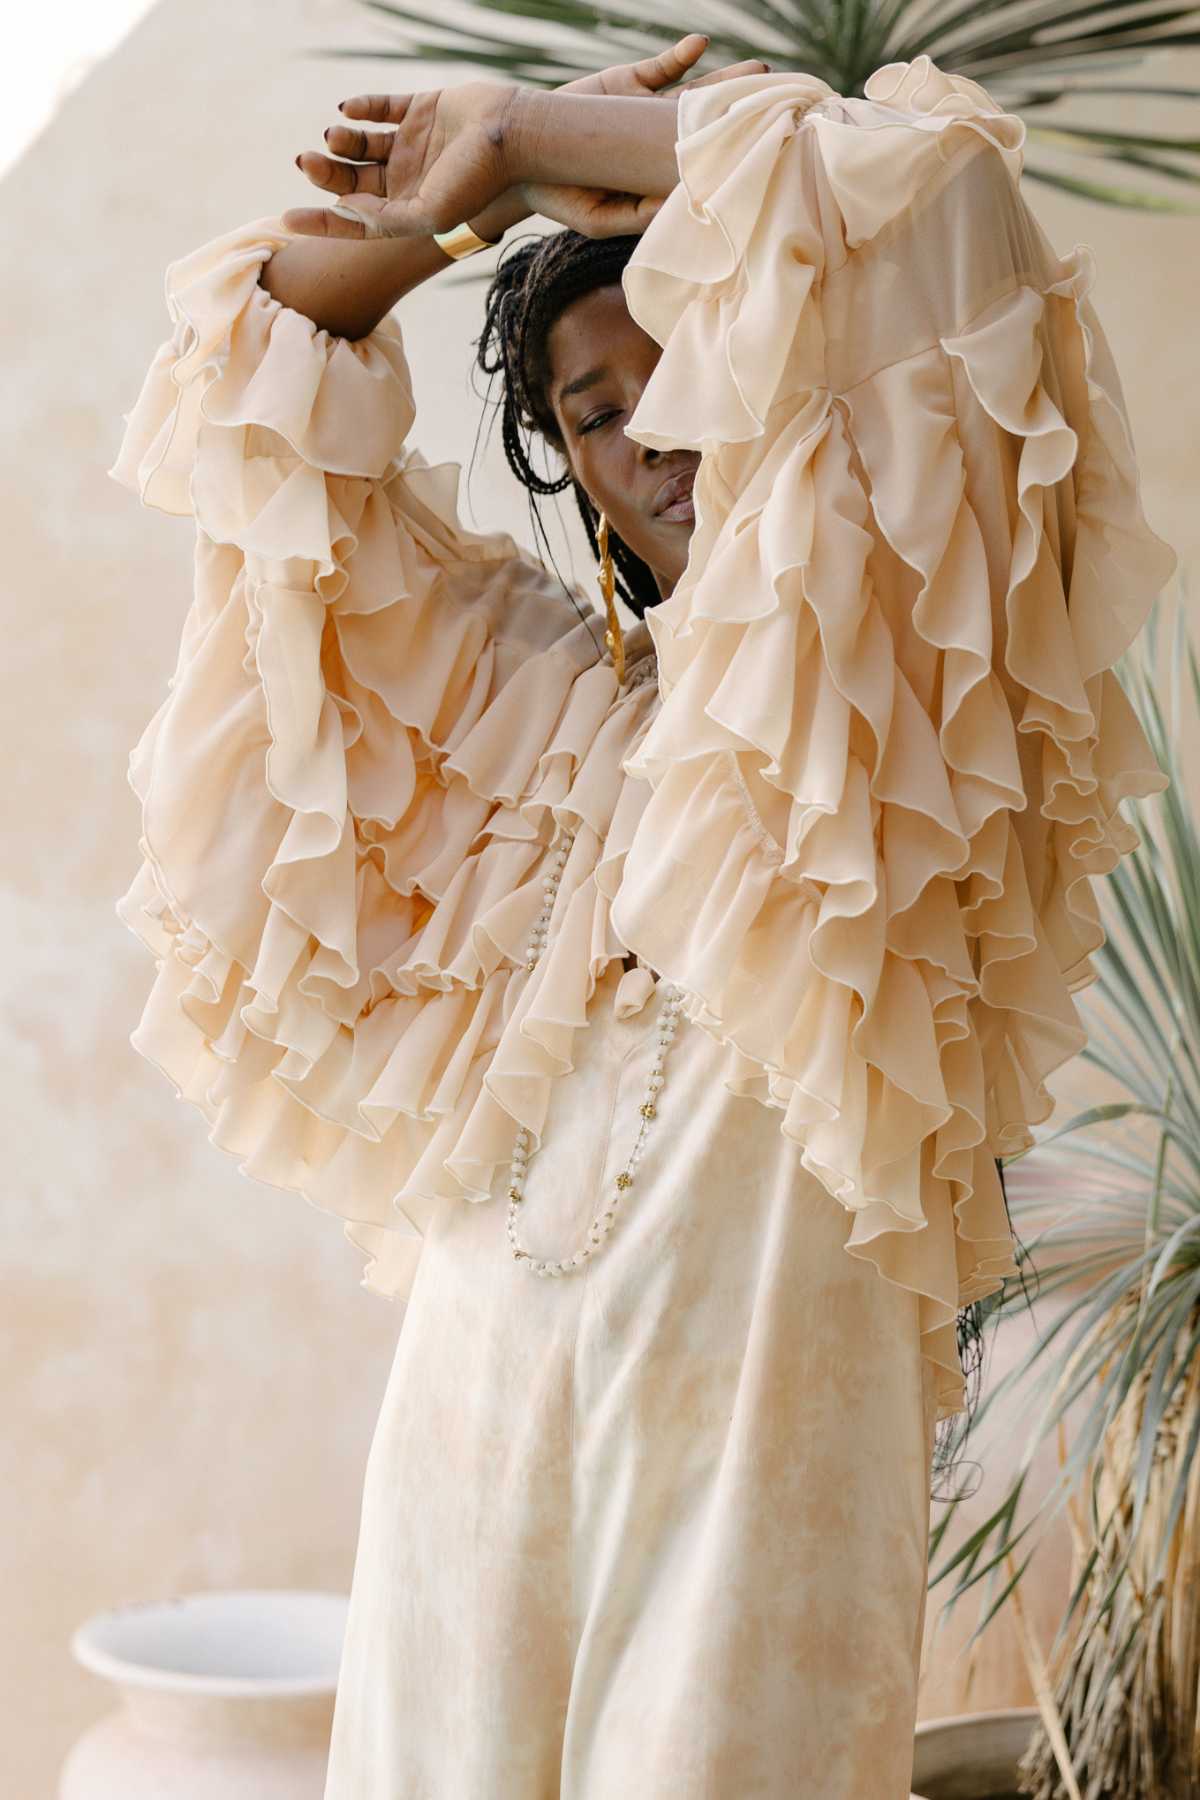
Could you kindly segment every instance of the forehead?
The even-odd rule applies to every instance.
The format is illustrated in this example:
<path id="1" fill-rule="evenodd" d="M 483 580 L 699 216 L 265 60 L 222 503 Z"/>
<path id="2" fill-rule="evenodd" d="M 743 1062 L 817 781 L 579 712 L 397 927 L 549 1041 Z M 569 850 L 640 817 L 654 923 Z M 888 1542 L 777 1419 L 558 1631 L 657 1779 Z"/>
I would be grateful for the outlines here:
<path id="1" fill-rule="evenodd" d="M 562 396 L 562 390 L 600 366 L 658 354 L 659 345 L 634 321 L 627 307 L 620 282 L 595 289 L 572 301 L 556 319 L 549 332 L 547 342 L 552 402 L 557 405 L 561 398 L 569 405 L 573 396 Z"/>

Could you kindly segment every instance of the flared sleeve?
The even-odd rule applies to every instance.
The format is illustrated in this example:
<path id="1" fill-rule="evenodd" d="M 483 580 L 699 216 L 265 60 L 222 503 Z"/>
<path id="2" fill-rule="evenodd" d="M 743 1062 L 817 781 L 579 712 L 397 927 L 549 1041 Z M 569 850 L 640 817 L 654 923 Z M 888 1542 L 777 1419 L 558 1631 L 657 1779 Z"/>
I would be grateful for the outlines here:
<path id="1" fill-rule="evenodd" d="M 430 466 L 409 443 L 414 403 L 399 325 L 390 316 L 362 340 L 338 339 L 271 296 L 257 279 L 265 261 L 292 236 L 270 217 L 239 227 L 168 266 L 165 290 L 173 330 L 154 355 L 109 475 L 151 507 L 195 520 L 194 590 L 168 692 L 129 759 L 129 781 L 141 803 L 141 867 L 116 911 L 157 958 L 157 975 L 132 1041 L 207 1116 L 212 1143 L 236 1156 L 242 1171 L 344 1217 L 348 1236 L 370 1257 L 363 1285 L 403 1297 L 415 1266 L 427 1199 L 395 1200 L 445 1121 L 468 1110 L 502 1023 L 508 981 L 542 900 L 535 827 L 488 830 L 500 808 L 523 793 L 585 711 L 601 716 L 614 686 L 595 637 L 556 582 L 504 534 L 472 534 L 456 517 L 457 465 Z"/>
<path id="2" fill-rule="evenodd" d="M 628 766 L 654 789 L 626 853 L 611 916 L 621 939 L 688 992 L 687 1013 L 729 1046 L 729 1085 L 775 1107 L 809 1169 L 853 1215 L 846 1248 L 919 1296 L 926 1352 L 939 1364 L 941 1412 L 963 1404 L 953 1315 L 1016 1269 L 994 1159 L 1023 1149 L 1053 1108 L 1046 1079 L 1084 1043 L 1073 994 L 1095 976 L 1090 958 L 1104 940 L 1092 884 L 1139 841 L 1118 804 L 1166 785 L 1113 668 L 1176 566 L 1175 553 L 1147 527 L 1122 389 L 1090 297 L 1095 263 L 1086 244 L 1056 256 L 1019 191 L 1025 128 L 980 86 L 920 58 L 879 68 L 853 99 L 806 75 L 753 76 L 686 92 L 679 98 L 678 181 L 623 273 L 628 308 L 663 351 L 628 428 L 641 444 L 698 449 L 694 530 L 684 577 L 649 617 L 663 702 Z"/>

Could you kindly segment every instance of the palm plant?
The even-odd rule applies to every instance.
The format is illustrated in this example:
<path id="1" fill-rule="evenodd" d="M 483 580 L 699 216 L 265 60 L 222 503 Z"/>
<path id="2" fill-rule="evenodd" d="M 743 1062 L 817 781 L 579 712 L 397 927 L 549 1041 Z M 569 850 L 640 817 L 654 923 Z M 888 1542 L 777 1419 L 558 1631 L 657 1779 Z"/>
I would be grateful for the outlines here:
<path id="1" fill-rule="evenodd" d="M 1114 129 L 1110 120 L 1097 125 L 1078 121 L 1072 103 L 1114 95 L 1190 101 L 1200 96 L 1196 88 L 1110 81 L 1112 73 L 1136 67 L 1152 52 L 1200 44 L 1200 10 L 1163 0 L 859 0 L 687 0 L 643 9 L 624 0 L 598 6 L 583 0 L 359 0 L 395 28 L 395 45 L 316 50 L 318 56 L 456 62 L 512 80 L 552 87 L 592 70 L 654 54 L 689 31 L 704 30 L 712 40 L 699 69 L 753 57 L 820 76 L 842 95 L 861 95 L 867 76 L 882 64 L 928 54 L 941 69 L 980 80 L 998 102 L 1025 119 L 1028 137 L 1024 177 L 1116 206 L 1171 212 L 1195 212 L 1195 207 L 1153 186 L 1145 177 L 1193 185 L 1200 179 L 1200 137 Z M 1136 181 L 1103 179 L 1103 166 L 1115 163 L 1136 174 Z M 1066 166 L 1049 166 L 1036 152 L 1062 155 Z"/>
<path id="2" fill-rule="evenodd" d="M 1125 684 L 1171 786 L 1151 802 L 1127 803 L 1142 844 L 1101 884 L 1109 941 L 1096 956 L 1098 978 L 1083 1007 L 1090 1042 L 1082 1054 L 1119 1097 L 1089 1107 L 1006 1167 L 1011 1213 L 1042 1225 L 1032 1244 L 1042 1295 L 1063 1294 L 1063 1306 L 1032 1348 L 981 1400 L 972 1429 L 990 1413 L 1032 1418 L 1026 1449 L 1002 1501 L 931 1578 L 931 1586 L 959 1571 L 945 1610 L 985 1577 L 993 1596 L 969 1642 L 973 1643 L 1016 1587 L 1048 1523 L 1065 1505 L 1074 1545 L 1073 1590 L 1043 1671 L 1033 1670 L 1044 1722 L 1021 1766 L 1026 1792 L 1041 1800 L 1060 1795 L 1069 1756 L 1068 1793 L 1116 1800 L 1161 1793 L 1182 1800 L 1200 1797 L 1200 1152 L 1200 820 L 1188 797 L 1179 734 L 1200 724 L 1200 663 L 1179 610 L 1165 707 L 1156 682 L 1158 628 L 1151 622 L 1140 655 L 1122 670 Z M 1016 1520 L 1037 1448 L 1053 1432 L 1059 1444 L 1060 1479 L 1018 1530 Z M 994 1325 L 1011 1316 L 1019 1299 L 1010 1286 L 987 1305 Z M 961 1501 L 955 1499 L 930 1535 L 933 1564 Z M 1065 1414 L 1084 1406 L 1067 1454 Z M 1023 1561 L 1014 1567 L 1015 1547 L 1032 1532 Z"/>

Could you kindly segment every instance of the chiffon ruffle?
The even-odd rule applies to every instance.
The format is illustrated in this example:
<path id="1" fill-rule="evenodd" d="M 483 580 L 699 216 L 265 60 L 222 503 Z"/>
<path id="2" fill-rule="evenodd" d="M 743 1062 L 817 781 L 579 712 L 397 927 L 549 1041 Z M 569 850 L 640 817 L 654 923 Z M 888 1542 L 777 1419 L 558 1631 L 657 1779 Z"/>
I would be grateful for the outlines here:
<path id="1" fill-rule="evenodd" d="M 745 1090 L 776 1106 L 807 1167 L 854 1216 L 846 1248 L 920 1295 L 924 1346 L 941 1371 L 941 1411 L 962 1405 L 953 1313 L 1016 1271 L 995 1158 L 1023 1149 L 1053 1108 L 1046 1079 L 1085 1042 L 1072 993 L 1091 980 L 1103 935 L 1091 883 L 1139 841 L 1117 805 L 1166 785 L 1111 665 L 1138 631 L 1177 558 L 1146 524 L 1121 387 L 1091 302 L 1094 262 L 1086 245 L 1058 259 L 1019 194 L 1024 126 L 971 81 L 941 72 L 924 56 L 874 72 L 860 101 L 805 76 L 761 76 L 686 92 L 680 100 L 679 183 L 645 234 L 623 276 L 630 312 L 664 349 L 627 430 L 636 441 L 701 450 L 688 567 L 669 598 L 647 615 L 657 652 L 662 705 L 627 767 L 654 789 L 626 855 L 613 917 L 620 938 L 689 991 L 688 1013 L 737 1053 Z M 754 829 L 720 828 L 746 810 Z"/>
<path id="2" fill-rule="evenodd" d="M 132 1041 L 210 1121 L 210 1139 L 255 1179 L 295 1191 L 347 1221 L 347 1233 L 369 1256 L 364 1284 L 389 1296 L 409 1290 L 429 1195 L 398 1209 L 392 1201 L 446 1118 L 474 1091 L 499 1034 L 507 981 L 541 900 L 537 840 L 520 822 L 487 832 L 498 806 L 525 793 L 540 770 L 553 786 L 584 756 L 616 693 L 615 675 L 599 658 L 600 630 L 583 622 L 555 581 L 505 534 L 471 534 L 456 518 L 457 465 L 430 468 L 405 442 L 412 422 L 411 386 L 400 333 L 390 318 L 362 341 L 338 340 L 274 299 L 257 281 L 264 262 L 292 236 L 270 217 L 239 228 L 168 267 L 165 292 L 175 328 L 152 361 L 110 474 L 149 506 L 196 519 L 195 589 L 169 691 L 130 757 L 129 780 L 142 805 L 141 867 L 116 911 L 158 959 L 156 978 Z"/>
<path id="3" fill-rule="evenodd" d="M 808 1169 L 853 1216 L 846 1248 L 919 1297 L 924 1353 L 937 1367 L 940 1416 L 964 1404 L 954 1315 L 1016 1268 L 994 1158 L 1024 1146 L 1051 1108 L 1046 1079 L 1084 1040 L 1073 1000 L 1103 939 L 1091 883 L 1137 842 L 1117 803 L 1165 785 L 1112 669 L 1176 562 L 1145 522 L 1121 387 L 1088 295 L 1095 273 L 1086 245 L 1056 258 L 1019 195 L 1023 127 L 977 86 L 919 59 L 877 70 L 859 101 L 800 74 L 752 77 L 691 91 L 679 100 L 679 183 L 643 237 L 623 277 L 631 313 L 664 349 L 628 430 L 643 443 L 697 448 L 696 522 L 685 576 L 627 637 L 632 683 L 619 691 L 601 631 L 508 536 L 470 534 L 456 518 L 456 467 L 431 468 L 406 444 L 414 412 L 401 335 L 391 318 L 361 341 L 333 339 L 259 286 L 261 264 L 289 235 L 271 218 L 234 231 L 167 269 L 173 336 L 157 352 L 111 472 L 147 504 L 196 518 L 196 590 L 171 688 L 129 762 L 143 811 L 142 868 L 117 910 L 159 961 L 134 1044 L 196 1104 L 244 1171 L 343 1216 L 375 1292 L 406 1295 L 436 1198 L 486 1199 L 523 1123 L 537 1142 L 599 974 L 628 949 L 686 991 L 685 1011 L 723 1046 L 725 1085 L 774 1109 Z M 574 832 L 543 957 L 525 967 L 557 828 Z"/>

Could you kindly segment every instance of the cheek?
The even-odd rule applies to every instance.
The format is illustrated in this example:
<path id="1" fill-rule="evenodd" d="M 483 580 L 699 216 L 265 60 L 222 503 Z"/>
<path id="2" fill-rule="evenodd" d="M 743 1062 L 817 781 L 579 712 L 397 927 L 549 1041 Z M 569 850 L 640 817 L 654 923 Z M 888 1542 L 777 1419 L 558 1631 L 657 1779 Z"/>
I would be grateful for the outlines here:
<path id="1" fill-rule="evenodd" d="M 635 447 L 616 427 L 609 431 L 601 431 L 580 440 L 575 453 L 575 473 L 595 500 L 610 507 L 629 493 Z"/>

